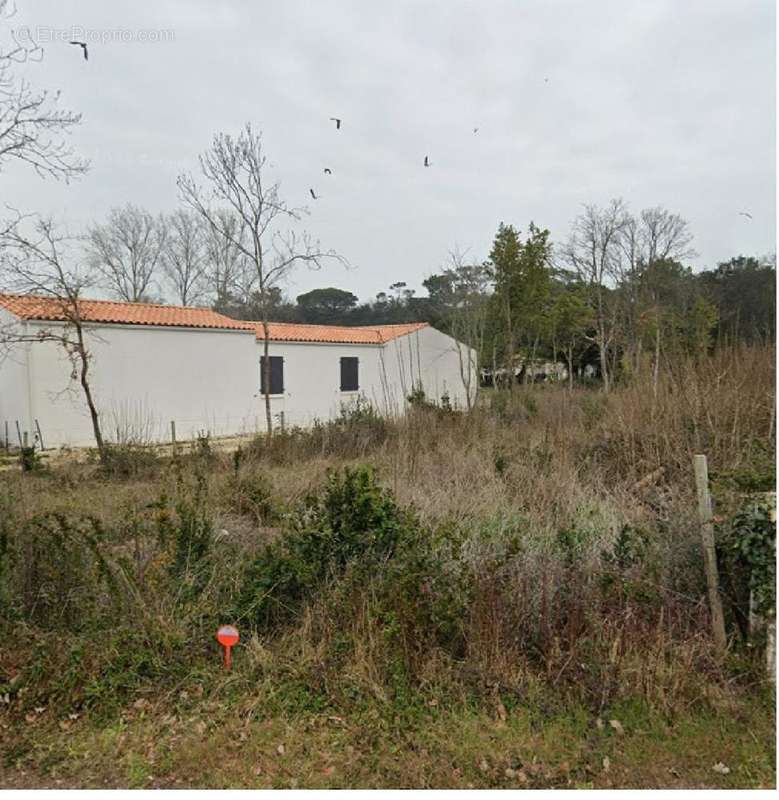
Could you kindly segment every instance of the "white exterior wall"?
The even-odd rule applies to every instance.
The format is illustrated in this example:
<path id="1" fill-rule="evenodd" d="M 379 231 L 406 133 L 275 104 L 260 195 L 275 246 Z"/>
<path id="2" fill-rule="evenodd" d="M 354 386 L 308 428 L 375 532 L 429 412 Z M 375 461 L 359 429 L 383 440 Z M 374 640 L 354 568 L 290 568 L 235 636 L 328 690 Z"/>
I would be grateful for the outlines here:
<path id="1" fill-rule="evenodd" d="M 384 358 L 388 373 L 391 377 L 390 384 L 394 387 L 400 387 L 400 399 L 406 398 L 417 385 L 422 387 L 428 400 L 439 403 L 445 394 L 454 408 L 464 409 L 468 407 L 468 393 L 473 401 L 478 385 L 476 352 L 449 336 L 431 327 L 425 327 L 406 336 L 393 340 L 385 345 Z M 469 387 L 467 379 L 470 373 Z"/>
<path id="2" fill-rule="evenodd" d="M 260 393 L 260 361 L 264 343 L 255 339 L 254 331 L 170 328 L 151 326 L 97 325 L 90 328 L 90 383 L 101 418 L 103 435 L 107 441 L 169 441 L 171 421 L 175 421 L 178 440 L 192 439 L 202 430 L 214 435 L 250 433 L 265 430 L 264 399 Z M 458 351 L 475 362 L 475 354 L 446 335 L 428 327 L 381 345 L 270 342 L 270 355 L 284 357 L 284 393 L 271 399 L 276 425 L 283 411 L 285 425 L 309 426 L 315 419 L 328 420 L 362 396 L 384 415 L 395 416 L 404 413 L 407 397 L 420 382 L 429 400 L 439 402 L 446 393 L 455 407 L 467 407 Z M 10 356 L 0 360 L 0 436 L 4 435 L 4 421 L 8 421 L 12 444 L 16 444 L 16 422 L 33 437 L 37 418 L 46 447 L 94 445 L 91 423 L 80 384 L 70 378 L 71 365 L 58 343 L 37 343 L 17 346 Z M 358 357 L 358 392 L 340 392 L 340 357 Z M 57 323 L 28 322 L 29 334 L 52 327 Z"/>
<path id="3" fill-rule="evenodd" d="M 103 434 L 107 441 L 128 440 L 170 440 L 170 421 L 175 421 L 177 439 L 194 438 L 200 430 L 216 435 L 255 431 L 259 422 L 255 378 L 250 367 L 256 346 L 253 332 L 144 326 L 102 325 L 90 329 L 90 384 L 100 415 Z M 47 342 L 33 344 L 30 350 L 31 407 L 27 418 L 39 420 L 45 447 L 94 445 L 90 419 L 80 384 L 70 379 L 71 366 L 60 344 Z M 31 331 L 52 327 L 53 323 L 28 323 Z"/>
<path id="4" fill-rule="evenodd" d="M 285 425 L 300 426 L 310 425 L 315 419 L 324 420 L 338 416 L 342 406 L 354 403 L 360 394 L 378 408 L 382 408 L 380 389 L 380 367 L 379 358 L 381 350 L 380 346 L 319 343 L 269 342 L 269 355 L 284 358 L 284 394 L 271 396 L 271 407 L 275 425 L 279 424 L 279 415 L 283 412 Z M 340 357 L 357 357 L 359 391 L 355 392 L 340 392 Z M 256 351 L 253 363 L 253 372 L 259 407 L 264 416 L 264 398 L 260 393 L 260 360 L 264 352 L 264 341 L 256 342 Z"/>
<path id="5" fill-rule="evenodd" d="M 28 432 L 30 444 L 32 440 L 33 421 L 28 415 L 28 382 L 27 361 L 30 344 L 18 343 L 12 345 L 0 344 L 0 445 L 5 445 L 6 423 L 10 445 L 18 445 L 19 441 L 16 424 L 18 422 L 21 433 Z M 4 331 L 13 329 L 14 333 L 24 333 L 23 323 L 0 307 L 0 340 Z"/>
<path id="6" fill-rule="evenodd" d="M 383 415 L 396 416 L 404 413 L 407 398 L 415 386 L 421 384 L 429 400 L 439 402 L 444 394 L 448 394 L 453 407 L 467 408 L 466 392 L 460 373 L 459 345 L 466 365 L 468 356 L 472 361 L 472 398 L 477 386 L 476 353 L 445 334 L 428 327 L 391 341 L 384 345 L 365 345 L 269 342 L 269 355 L 284 357 L 284 394 L 271 397 L 271 407 L 275 425 L 283 411 L 285 424 L 307 426 L 316 419 L 325 420 L 338 416 L 342 407 L 354 403 L 358 396 L 365 398 Z M 359 358 L 358 376 L 359 390 L 355 392 L 340 392 L 340 357 Z M 264 351 L 264 342 L 257 341 L 255 368 L 258 391 L 260 376 L 260 359 Z M 259 395 L 261 405 L 265 400 Z"/>

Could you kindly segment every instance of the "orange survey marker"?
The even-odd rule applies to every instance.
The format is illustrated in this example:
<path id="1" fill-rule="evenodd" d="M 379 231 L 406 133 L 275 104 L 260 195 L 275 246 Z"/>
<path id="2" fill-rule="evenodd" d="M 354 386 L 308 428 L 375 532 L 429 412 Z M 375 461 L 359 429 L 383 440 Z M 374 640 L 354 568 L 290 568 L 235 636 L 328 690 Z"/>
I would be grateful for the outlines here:
<path id="1" fill-rule="evenodd" d="M 217 640 L 224 647 L 224 667 L 229 670 L 231 666 L 231 649 L 239 640 L 239 632 L 234 626 L 228 625 L 218 627 L 216 635 Z"/>

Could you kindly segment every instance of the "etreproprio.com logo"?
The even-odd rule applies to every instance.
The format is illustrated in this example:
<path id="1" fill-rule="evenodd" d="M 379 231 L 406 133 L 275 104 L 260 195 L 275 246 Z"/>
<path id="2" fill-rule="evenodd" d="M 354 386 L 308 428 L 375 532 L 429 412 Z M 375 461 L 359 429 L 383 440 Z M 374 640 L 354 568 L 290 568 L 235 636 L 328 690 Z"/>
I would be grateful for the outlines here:
<path id="1" fill-rule="evenodd" d="M 16 39 L 21 43 L 27 43 L 37 46 L 54 43 L 76 41 L 88 43 L 163 43 L 175 41 L 175 33 L 173 29 L 92 28 L 76 25 L 65 28 L 58 28 L 40 25 L 19 27 L 14 31 Z"/>

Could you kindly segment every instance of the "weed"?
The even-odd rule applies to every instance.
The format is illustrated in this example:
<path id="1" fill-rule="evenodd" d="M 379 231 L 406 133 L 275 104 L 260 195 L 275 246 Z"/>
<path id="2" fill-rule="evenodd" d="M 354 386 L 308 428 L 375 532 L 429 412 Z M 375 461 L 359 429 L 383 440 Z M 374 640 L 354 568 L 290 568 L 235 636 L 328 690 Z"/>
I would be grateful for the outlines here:
<path id="1" fill-rule="evenodd" d="M 19 457 L 22 472 L 29 472 L 40 471 L 43 467 L 43 462 L 41 457 L 35 446 L 22 446 L 19 451 Z"/>
<path id="2" fill-rule="evenodd" d="M 107 536 L 98 519 L 88 515 L 74 515 L 61 512 L 49 512 L 35 515 L 22 524 L 21 535 L 13 541 L 17 550 L 14 557 L 20 568 L 15 577 L 16 583 L 15 594 L 24 617 L 44 628 L 81 629 L 97 619 L 103 619 L 110 614 L 116 596 L 114 575 L 101 550 Z"/>
<path id="3" fill-rule="evenodd" d="M 153 448 L 147 445 L 131 443 L 119 444 L 113 444 L 105 443 L 103 457 L 100 461 L 102 470 L 109 478 L 126 478 L 151 477 L 157 474 L 159 467 L 159 460 L 157 454 Z M 91 450 L 88 459 L 92 462 L 98 461 L 99 456 L 96 450 Z"/>
<path id="4" fill-rule="evenodd" d="M 241 472 L 235 471 L 229 483 L 229 488 L 232 498 L 232 506 L 238 513 L 251 515 L 261 524 L 270 524 L 278 515 L 274 504 L 272 487 L 266 473 L 261 470 L 256 469 L 249 472 Z"/>
<path id="5" fill-rule="evenodd" d="M 771 351 L 723 351 L 663 372 L 656 386 L 624 383 L 609 394 L 559 389 L 499 391 L 465 414 L 415 401 L 402 419 L 385 419 L 363 398 L 307 430 L 289 428 L 224 456 L 209 444 L 169 458 L 141 445 L 118 448 L 115 472 L 53 453 L 46 474 L 0 471 L 0 631 L 16 645 L 0 651 L 0 701 L 6 707 L 12 758 L 41 765 L 84 764 L 63 749 L 62 740 L 100 749 L 89 737 L 99 730 L 112 754 L 144 728 L 182 743 L 163 758 L 148 742 L 118 766 L 139 785 L 174 761 L 194 783 L 223 723 L 225 747 L 246 747 L 253 785 L 289 785 L 292 760 L 274 757 L 291 730 L 352 742 L 356 752 L 339 763 L 345 786 L 369 780 L 423 785 L 431 768 L 440 784 L 506 786 L 526 768 L 527 785 L 607 785 L 635 780 L 616 753 L 653 753 L 684 720 L 698 720 L 680 740 L 705 759 L 713 746 L 726 762 L 724 740 L 707 740 L 708 732 L 754 720 L 764 675 L 761 641 L 749 633 L 749 595 L 765 615 L 772 608 L 773 519 L 742 494 L 769 484 L 773 443 Z M 718 660 L 710 642 L 690 460 L 693 452 L 706 452 L 712 465 L 718 550 L 731 646 L 727 660 Z M 242 630 L 231 673 L 222 670 L 213 629 L 230 620 Z M 770 747 L 751 751 L 744 784 L 766 782 Z M 56 747 L 45 746 L 47 720 L 69 723 L 71 713 L 83 715 Z M 595 717 L 620 719 L 627 733 L 597 732 Z M 698 786 L 714 778 L 708 764 L 684 774 Z M 199 733 L 198 714 L 217 715 L 207 738 Z M 301 785 L 337 785 L 309 763 L 314 778 Z M 455 725 L 474 733 L 447 749 Z M 267 743 L 267 755 L 249 748 L 255 735 Z M 670 746 L 662 751 L 668 765 L 682 770 Z M 420 755 L 420 742 L 449 761 Z M 532 771 L 533 756 L 557 763 Z M 612 758 L 611 773 L 598 771 L 606 754 Z"/>
<path id="6" fill-rule="evenodd" d="M 210 433 L 207 431 L 199 431 L 197 434 L 194 445 L 194 452 L 201 460 L 210 461 L 214 456 L 213 449 L 211 443 Z"/>

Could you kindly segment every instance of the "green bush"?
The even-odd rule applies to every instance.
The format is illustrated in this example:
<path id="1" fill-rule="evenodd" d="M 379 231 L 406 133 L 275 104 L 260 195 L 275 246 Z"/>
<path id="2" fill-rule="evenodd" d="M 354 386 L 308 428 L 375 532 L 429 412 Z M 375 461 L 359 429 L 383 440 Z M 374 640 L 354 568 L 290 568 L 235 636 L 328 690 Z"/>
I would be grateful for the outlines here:
<path id="1" fill-rule="evenodd" d="M 33 516 L 23 524 L 14 540 L 15 554 L 6 553 L 4 560 L 12 557 L 17 564 L 13 593 L 19 612 L 27 619 L 45 629 L 65 629 L 78 630 L 89 624 L 108 619 L 115 606 L 116 596 L 114 575 L 102 551 L 107 537 L 101 523 L 93 516 L 51 511 Z M 8 540 L 4 548 L 9 549 Z"/>
<path id="2" fill-rule="evenodd" d="M 35 472 L 43 469 L 43 461 L 35 446 L 22 446 L 19 452 L 22 472 Z"/>
<path id="3" fill-rule="evenodd" d="M 191 484 L 178 474 L 176 478 L 176 495 L 172 502 L 164 493 L 157 504 L 159 511 L 157 522 L 158 538 L 163 547 L 170 547 L 172 555 L 169 571 L 171 575 L 182 581 L 191 593 L 197 594 L 204 584 L 214 537 L 214 525 L 208 502 L 206 477 L 197 471 Z"/>
<path id="4" fill-rule="evenodd" d="M 748 588 L 752 594 L 756 612 L 765 616 L 774 616 L 776 611 L 776 518 L 775 507 L 763 500 L 752 500 L 734 518 L 728 540 L 728 546 L 738 560 L 743 566 Z"/>
<path id="5" fill-rule="evenodd" d="M 248 569 L 242 600 L 242 614 L 250 616 L 258 625 L 267 625 L 294 616 L 308 597 L 328 581 L 341 575 L 348 564 L 357 561 L 370 574 L 390 559 L 400 543 L 415 535 L 419 528 L 415 517 L 398 506 L 391 494 L 379 485 L 374 471 L 366 466 L 329 472 L 324 490 L 318 495 L 309 495 L 288 520 L 289 528 L 280 539 L 266 546 Z"/>

